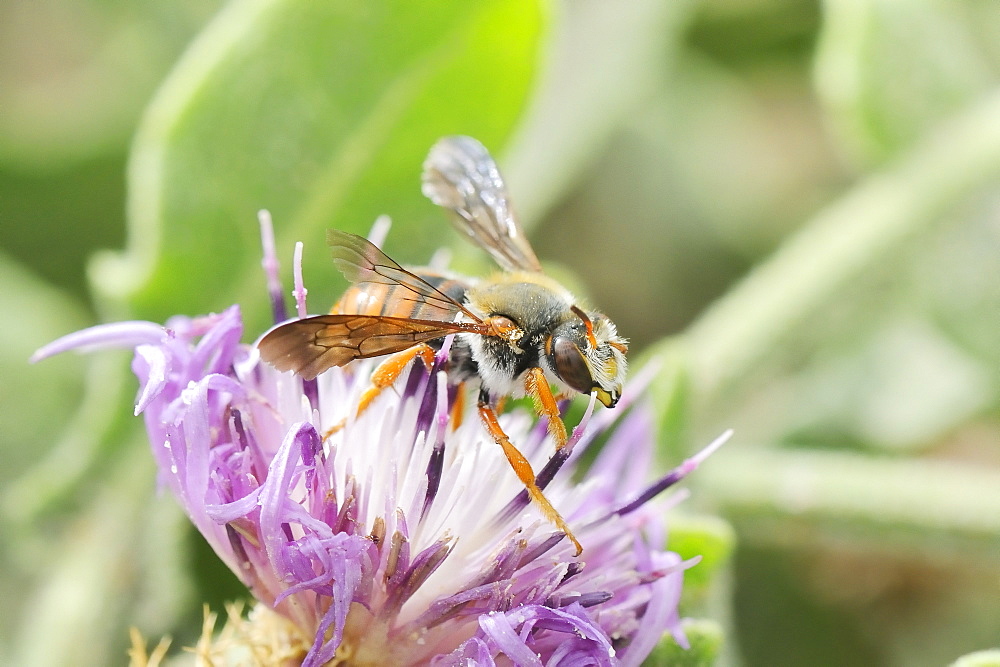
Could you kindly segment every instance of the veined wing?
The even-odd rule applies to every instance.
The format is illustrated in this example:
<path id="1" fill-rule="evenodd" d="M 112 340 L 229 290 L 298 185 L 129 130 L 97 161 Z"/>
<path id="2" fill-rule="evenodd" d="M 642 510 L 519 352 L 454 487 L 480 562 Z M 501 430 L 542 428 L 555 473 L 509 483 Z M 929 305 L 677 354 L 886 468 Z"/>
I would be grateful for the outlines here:
<path id="1" fill-rule="evenodd" d="M 510 205 L 506 187 L 496 163 L 482 144 L 468 136 L 452 136 L 440 140 L 432 148 L 424 164 L 422 192 L 434 203 L 450 210 L 452 221 L 458 229 L 491 254 L 501 267 L 508 271 L 521 270 L 540 272 L 541 267 Z"/>
<path id="2" fill-rule="evenodd" d="M 386 355 L 401 351 L 420 343 L 436 339 L 456 332 L 490 333 L 488 324 L 473 322 L 446 322 L 366 315 L 328 314 L 290 321 L 270 331 L 258 344 L 261 358 L 280 371 L 293 371 L 308 381 L 332 367 L 345 365 L 353 360 Z"/>
<path id="3" fill-rule="evenodd" d="M 421 305 L 420 312 L 423 319 L 450 322 L 460 313 L 473 322 L 481 322 L 479 318 L 462 304 L 448 296 L 419 276 L 405 269 L 386 255 L 376 246 L 363 237 L 338 230 L 327 230 L 327 241 L 331 248 L 335 263 L 348 280 L 356 284 L 370 283 L 390 285 L 401 288 L 391 291 L 392 299 L 396 301 L 410 301 Z"/>

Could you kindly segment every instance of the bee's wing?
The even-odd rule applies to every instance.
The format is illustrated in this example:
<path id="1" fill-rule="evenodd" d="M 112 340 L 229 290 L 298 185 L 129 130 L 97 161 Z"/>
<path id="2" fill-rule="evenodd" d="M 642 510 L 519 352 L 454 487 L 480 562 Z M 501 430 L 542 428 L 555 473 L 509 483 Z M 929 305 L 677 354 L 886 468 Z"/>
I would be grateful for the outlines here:
<path id="1" fill-rule="evenodd" d="M 280 371 L 292 371 L 308 380 L 335 366 L 342 366 L 354 360 L 390 354 L 404 350 L 417 344 L 460 332 L 487 333 L 487 325 L 477 323 L 445 322 L 365 315 L 327 314 L 287 322 L 266 334 L 258 345 L 261 358 Z"/>
<path id="2" fill-rule="evenodd" d="M 421 304 L 421 313 L 425 319 L 452 322 L 459 313 L 474 322 L 482 321 L 462 304 L 448 296 L 417 275 L 405 269 L 382 252 L 379 248 L 363 237 L 338 230 L 327 230 L 327 241 L 331 248 L 335 263 L 348 280 L 354 283 L 374 283 L 402 287 L 402 290 L 392 290 L 393 300 L 412 301 Z M 388 304 L 388 311 L 393 312 L 392 304 Z"/>
<path id="3" fill-rule="evenodd" d="M 540 271 L 541 267 L 510 205 L 506 187 L 496 163 L 482 144 L 469 136 L 452 136 L 440 140 L 432 148 L 424 164 L 422 192 L 434 203 L 450 210 L 456 227 L 490 253 L 500 266 L 508 271 L 517 270 Z"/>

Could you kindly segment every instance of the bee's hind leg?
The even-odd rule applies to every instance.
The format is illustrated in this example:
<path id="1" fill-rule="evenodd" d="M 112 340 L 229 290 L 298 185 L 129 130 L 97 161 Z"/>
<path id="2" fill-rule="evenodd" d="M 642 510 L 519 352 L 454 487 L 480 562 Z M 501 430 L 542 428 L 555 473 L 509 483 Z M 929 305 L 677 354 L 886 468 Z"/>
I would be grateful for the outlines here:
<path id="1" fill-rule="evenodd" d="M 530 497 L 541 510 L 544 516 L 566 535 L 569 540 L 575 545 L 577 557 L 581 554 L 583 549 L 565 521 L 544 495 L 535 482 L 535 475 L 528 460 L 524 456 L 512 443 L 499 425 L 496 413 L 485 397 L 481 395 L 478 405 L 478 409 L 481 420 L 494 441 L 501 447 L 508 461 L 527 491 Z"/>
<path id="2" fill-rule="evenodd" d="M 371 377 L 371 385 L 361 395 L 355 417 L 360 416 L 383 390 L 392 386 L 404 370 L 414 358 L 419 356 L 428 370 L 433 366 L 435 353 L 429 345 L 421 343 L 386 357 L 374 370 Z M 323 435 L 324 440 L 341 430 L 346 424 L 348 419 L 344 418 L 325 431 Z"/>

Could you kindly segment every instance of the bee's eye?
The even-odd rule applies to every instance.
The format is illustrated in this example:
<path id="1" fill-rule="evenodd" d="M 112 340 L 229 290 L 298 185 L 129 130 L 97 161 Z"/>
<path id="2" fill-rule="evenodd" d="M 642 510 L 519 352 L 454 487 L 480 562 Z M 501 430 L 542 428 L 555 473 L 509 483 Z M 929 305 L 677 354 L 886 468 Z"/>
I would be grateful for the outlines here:
<path id="1" fill-rule="evenodd" d="M 594 384 L 590 369 L 578 345 L 570 339 L 557 336 L 552 339 L 550 358 L 555 371 L 559 378 L 572 388 L 582 393 L 589 393 Z"/>

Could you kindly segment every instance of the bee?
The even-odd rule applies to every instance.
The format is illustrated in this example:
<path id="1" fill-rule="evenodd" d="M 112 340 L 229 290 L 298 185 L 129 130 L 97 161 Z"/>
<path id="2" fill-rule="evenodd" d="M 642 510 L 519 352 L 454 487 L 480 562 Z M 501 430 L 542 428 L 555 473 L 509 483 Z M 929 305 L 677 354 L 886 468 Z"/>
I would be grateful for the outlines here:
<path id="1" fill-rule="evenodd" d="M 575 544 L 578 556 L 583 549 L 568 526 L 537 485 L 531 465 L 506 436 L 497 419 L 498 403 L 506 397 L 530 396 L 538 413 L 545 416 L 558 451 L 566 445 L 567 434 L 558 409 L 558 398 L 591 393 L 606 407 L 613 408 L 620 398 L 627 369 L 627 341 L 618 334 L 615 324 L 601 313 L 583 308 L 566 288 L 545 275 L 510 205 L 507 189 L 498 167 L 483 145 L 471 137 L 453 136 L 436 142 L 424 164 L 422 191 L 432 202 L 447 209 L 457 229 L 490 254 L 504 271 L 484 279 L 448 276 L 428 269 L 405 269 L 363 237 L 331 229 L 326 236 L 337 265 L 352 285 L 328 314 L 290 321 L 272 330 L 259 342 L 260 357 L 280 371 L 291 371 L 308 380 L 331 368 L 359 359 L 390 355 L 373 372 L 372 385 L 359 401 L 360 414 L 382 390 L 392 385 L 409 363 L 419 356 L 429 369 L 446 336 L 454 335 L 445 366 L 450 383 L 478 386 L 478 415 L 493 440 L 501 447 L 514 471 L 544 515 Z"/>

